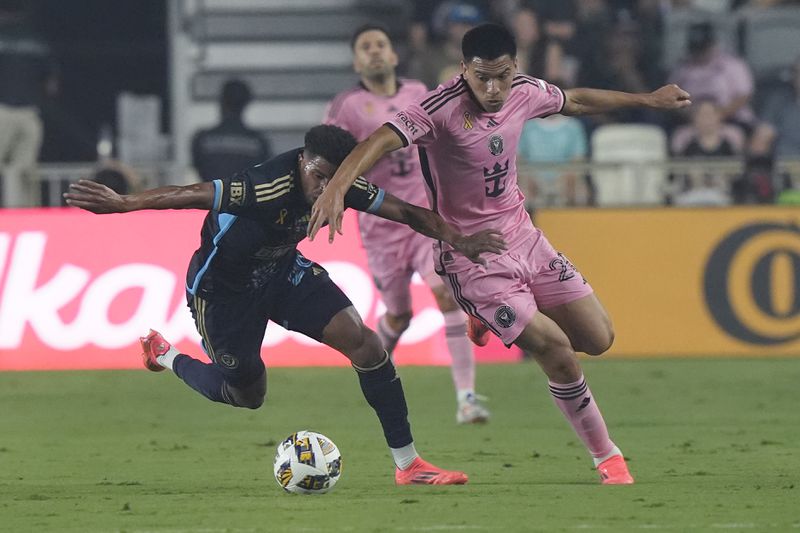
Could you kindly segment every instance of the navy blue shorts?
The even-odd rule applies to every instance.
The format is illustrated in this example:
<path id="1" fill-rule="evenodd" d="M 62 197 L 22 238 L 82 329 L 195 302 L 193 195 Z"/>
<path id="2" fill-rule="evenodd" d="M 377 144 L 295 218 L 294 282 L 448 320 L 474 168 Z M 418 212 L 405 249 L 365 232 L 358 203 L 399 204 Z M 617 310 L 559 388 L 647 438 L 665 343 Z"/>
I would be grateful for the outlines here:
<path id="1" fill-rule="evenodd" d="M 249 385 L 261 376 L 265 368 L 260 353 L 268 319 L 289 330 L 299 332 L 318 341 L 322 340 L 323 330 L 337 313 L 352 305 L 351 301 L 329 277 L 327 271 L 318 264 L 307 259 L 297 252 L 293 262 L 264 287 L 247 292 L 206 299 L 187 293 L 187 300 L 198 331 L 201 335 L 204 349 L 211 360 L 220 370 L 229 384 L 240 387 Z"/>

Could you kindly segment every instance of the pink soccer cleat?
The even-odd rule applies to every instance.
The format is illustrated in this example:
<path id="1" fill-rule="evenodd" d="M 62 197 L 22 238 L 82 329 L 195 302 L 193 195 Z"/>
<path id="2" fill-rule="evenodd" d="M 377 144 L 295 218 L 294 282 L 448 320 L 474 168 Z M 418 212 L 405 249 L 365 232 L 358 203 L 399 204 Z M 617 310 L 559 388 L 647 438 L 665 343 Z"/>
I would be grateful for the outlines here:
<path id="1" fill-rule="evenodd" d="M 633 484 L 634 480 L 629 471 L 626 463 L 622 455 L 615 455 L 604 461 L 597 466 L 597 469 L 600 474 L 602 484 L 607 485 L 618 485 Z"/>
<path id="2" fill-rule="evenodd" d="M 397 485 L 427 484 L 428 485 L 459 485 L 467 483 L 468 477 L 465 473 L 457 471 L 450 471 L 439 468 L 417 457 L 408 468 L 404 470 L 396 469 L 395 480 Z"/>
<path id="3" fill-rule="evenodd" d="M 166 368 L 158 362 L 157 357 L 165 354 L 172 346 L 163 338 L 161 334 L 151 329 L 147 336 L 140 338 L 140 343 L 143 351 L 142 355 L 144 366 L 149 370 L 155 372 L 161 372 Z"/>
<path id="4" fill-rule="evenodd" d="M 487 326 L 478 319 L 470 315 L 468 316 L 467 333 L 468 338 L 477 346 L 484 346 L 489 342 L 490 332 Z"/>

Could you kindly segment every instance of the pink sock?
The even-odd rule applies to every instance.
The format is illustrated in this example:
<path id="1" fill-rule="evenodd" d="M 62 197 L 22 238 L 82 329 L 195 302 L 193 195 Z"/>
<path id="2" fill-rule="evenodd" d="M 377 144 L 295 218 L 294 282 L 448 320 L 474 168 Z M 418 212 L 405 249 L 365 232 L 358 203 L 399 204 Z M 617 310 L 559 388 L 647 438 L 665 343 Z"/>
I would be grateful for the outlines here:
<path id="1" fill-rule="evenodd" d="M 583 376 L 579 380 L 573 383 L 565 384 L 560 384 L 549 381 L 550 390 L 555 402 L 570 423 L 593 457 L 598 458 L 608 455 L 615 447 L 614 443 L 610 440 L 605 422 Z"/>
<path id="2" fill-rule="evenodd" d="M 475 386 L 475 364 L 472 344 L 466 335 L 466 322 L 467 318 L 464 312 L 460 310 L 443 312 L 445 327 L 446 342 L 451 355 L 451 371 L 454 383 L 457 391 L 467 391 L 473 393 Z"/>
<path id="3" fill-rule="evenodd" d="M 376 332 L 383 344 L 384 348 L 390 356 L 392 354 L 398 342 L 402 332 L 397 332 L 389 326 L 386 320 L 386 315 L 384 315 L 379 319 Z"/>

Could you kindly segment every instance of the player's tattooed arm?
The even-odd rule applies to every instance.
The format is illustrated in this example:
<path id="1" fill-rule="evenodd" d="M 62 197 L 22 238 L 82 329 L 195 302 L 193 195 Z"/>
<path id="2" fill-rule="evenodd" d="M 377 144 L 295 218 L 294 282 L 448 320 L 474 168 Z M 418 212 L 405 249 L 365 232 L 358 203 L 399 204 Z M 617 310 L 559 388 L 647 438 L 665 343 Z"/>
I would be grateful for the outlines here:
<path id="1" fill-rule="evenodd" d="M 76 183 L 70 184 L 69 191 L 63 195 L 68 205 L 79 208 L 99 214 L 118 213 L 150 209 L 212 209 L 214 198 L 214 185 L 210 182 L 206 182 L 184 186 L 168 186 L 152 189 L 138 193 L 120 195 L 104 185 L 88 180 L 80 180 Z"/>
<path id="2" fill-rule="evenodd" d="M 406 224 L 415 231 L 427 236 L 447 243 L 472 261 L 479 264 L 486 264 L 485 260 L 479 256 L 484 253 L 490 253 L 499 254 L 506 250 L 506 244 L 500 232 L 492 229 L 483 230 L 471 235 L 463 235 L 434 212 L 405 202 L 391 195 L 386 192 L 383 202 L 374 214 L 383 218 Z"/>
<path id="3" fill-rule="evenodd" d="M 662 87 L 653 92 L 636 94 L 616 91 L 582 88 L 569 89 L 564 92 L 565 102 L 562 114 L 567 115 L 578 115 L 602 113 L 628 107 L 647 107 L 655 109 L 680 109 L 691 105 L 690 95 L 675 84 L 670 84 Z"/>
<path id="4" fill-rule="evenodd" d="M 341 234 L 342 217 L 344 212 L 344 198 L 348 190 L 358 177 L 366 173 L 383 155 L 403 147 L 403 141 L 395 131 L 384 125 L 379 128 L 364 141 L 358 144 L 344 160 L 323 192 L 317 199 L 312 207 L 311 216 L 308 228 L 308 237 L 312 241 L 321 227 L 327 223 L 329 227 L 329 242 L 333 242 L 336 231 Z"/>

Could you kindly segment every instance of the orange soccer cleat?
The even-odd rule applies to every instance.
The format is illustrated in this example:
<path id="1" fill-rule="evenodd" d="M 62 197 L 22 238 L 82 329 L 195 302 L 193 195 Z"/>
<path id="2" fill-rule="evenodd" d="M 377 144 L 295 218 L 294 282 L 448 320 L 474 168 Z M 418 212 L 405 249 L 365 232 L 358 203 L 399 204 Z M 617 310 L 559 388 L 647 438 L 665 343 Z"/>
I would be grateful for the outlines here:
<path id="1" fill-rule="evenodd" d="M 417 457 L 408 468 L 404 470 L 396 469 L 395 480 L 397 485 L 427 484 L 428 485 L 459 485 L 467 483 L 468 477 L 465 473 L 457 471 L 452 471 L 444 470 L 429 463 L 418 457 Z"/>
<path id="2" fill-rule="evenodd" d="M 615 455 L 604 461 L 596 467 L 601 476 L 602 484 L 607 485 L 618 485 L 633 484 L 634 480 L 629 471 L 626 463 L 622 455 Z"/>
<path id="3" fill-rule="evenodd" d="M 140 337 L 140 342 L 143 351 L 142 355 L 144 366 L 149 370 L 155 372 L 160 372 L 167 368 L 158 362 L 157 357 L 165 354 L 172 346 L 163 338 L 161 334 L 151 329 L 146 337 Z"/>
<path id="4" fill-rule="evenodd" d="M 490 332 L 486 325 L 478 319 L 470 315 L 468 316 L 467 333 L 468 338 L 477 346 L 484 346 L 489 342 Z"/>

